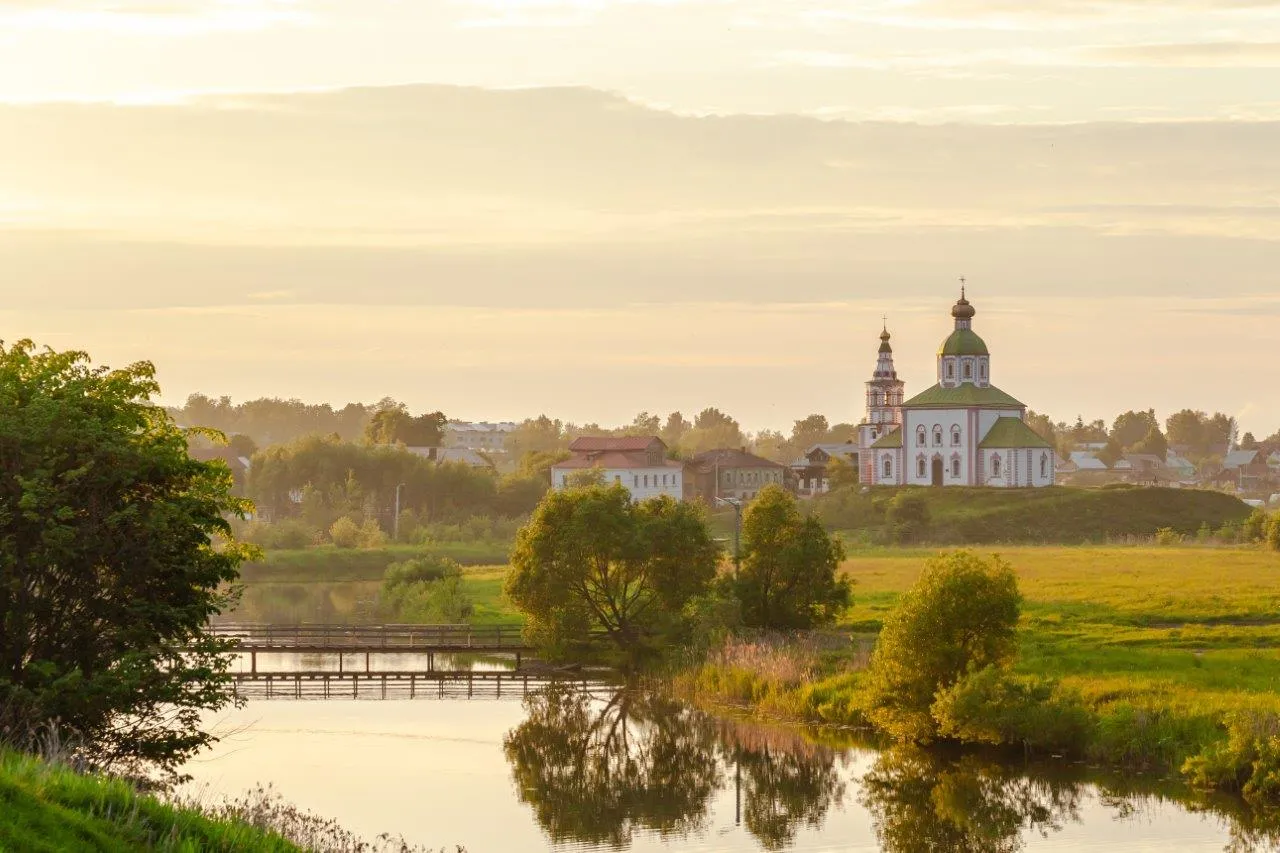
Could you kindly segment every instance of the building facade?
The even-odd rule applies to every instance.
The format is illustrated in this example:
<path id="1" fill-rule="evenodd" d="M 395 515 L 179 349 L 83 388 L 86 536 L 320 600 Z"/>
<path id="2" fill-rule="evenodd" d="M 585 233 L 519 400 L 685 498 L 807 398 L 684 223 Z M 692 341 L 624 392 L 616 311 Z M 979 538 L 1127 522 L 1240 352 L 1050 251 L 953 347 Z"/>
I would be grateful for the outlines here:
<path id="1" fill-rule="evenodd" d="M 1026 406 L 991 383 L 992 361 L 986 344 L 971 328 L 976 312 L 963 291 L 951 312 L 955 327 L 937 351 L 936 385 L 905 401 L 903 384 L 897 377 L 887 328 L 882 334 L 876 369 L 867 386 L 867 415 L 858 430 L 861 482 L 880 485 L 915 485 L 1003 487 L 1041 487 L 1054 485 L 1056 462 L 1054 448 L 1025 423 Z"/>
<path id="2" fill-rule="evenodd" d="M 718 449 L 700 453 L 692 459 L 689 468 L 694 480 L 694 495 L 712 505 L 717 499 L 748 501 L 754 498 L 761 489 L 768 485 L 787 486 L 787 470 L 785 466 L 742 450 Z"/>
<path id="3" fill-rule="evenodd" d="M 582 436 L 570 443 L 571 457 L 551 467 L 551 485 L 553 489 L 564 489 L 574 486 L 575 474 L 586 471 L 596 471 L 606 484 L 619 484 L 625 487 L 636 501 L 664 495 L 682 501 L 685 496 L 685 468 L 684 463 L 666 458 L 667 447 L 660 438 L 641 436 Z"/>
<path id="4" fill-rule="evenodd" d="M 446 424 L 444 432 L 444 447 L 494 452 L 504 450 L 507 435 L 517 428 L 517 424 L 508 422 L 499 423 L 450 421 Z"/>

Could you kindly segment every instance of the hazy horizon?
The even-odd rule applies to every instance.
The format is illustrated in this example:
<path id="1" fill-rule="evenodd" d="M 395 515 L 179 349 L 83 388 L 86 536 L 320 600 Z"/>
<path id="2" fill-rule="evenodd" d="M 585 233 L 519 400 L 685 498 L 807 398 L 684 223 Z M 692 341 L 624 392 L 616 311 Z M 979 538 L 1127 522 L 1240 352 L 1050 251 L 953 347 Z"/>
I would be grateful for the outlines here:
<path id="1" fill-rule="evenodd" d="M 927 388 L 961 274 L 967 276 L 998 386 L 1058 420 L 1108 418 L 1129 408 L 1224 410 L 1261 438 L 1280 428 L 1280 401 L 1268 393 L 1280 319 L 1280 5 L 1239 0 L 1049 2 L 1028 8 L 995 0 L 831 0 L 822 7 L 788 11 L 757 0 L 472 0 L 410 5 L 374 0 L 164 0 L 129 5 L 85 0 L 0 0 L 0 203 L 0 258 L 5 262 L 0 337 L 88 350 L 99 363 L 156 362 L 167 403 L 194 393 L 341 402 L 389 397 L 465 419 L 518 419 L 543 413 L 580 423 L 622 424 L 638 412 L 722 408 L 751 429 L 783 429 L 810 412 L 857 421 L 885 314 L 909 394 Z"/>

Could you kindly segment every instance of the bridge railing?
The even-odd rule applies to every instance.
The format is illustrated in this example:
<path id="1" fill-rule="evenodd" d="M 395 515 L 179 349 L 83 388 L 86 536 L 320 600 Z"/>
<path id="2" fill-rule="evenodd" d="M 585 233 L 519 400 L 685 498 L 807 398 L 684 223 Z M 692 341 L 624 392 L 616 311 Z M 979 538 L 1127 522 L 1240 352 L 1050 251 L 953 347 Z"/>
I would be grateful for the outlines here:
<path id="1" fill-rule="evenodd" d="M 239 646 L 256 648 L 391 649 L 395 650 L 430 649 L 511 649 L 524 647 L 521 629 L 517 626 L 431 625 L 385 624 L 381 625 L 279 624 L 243 622 L 239 623 L 220 623 L 210 626 L 209 633 L 217 637 L 238 641 Z"/>

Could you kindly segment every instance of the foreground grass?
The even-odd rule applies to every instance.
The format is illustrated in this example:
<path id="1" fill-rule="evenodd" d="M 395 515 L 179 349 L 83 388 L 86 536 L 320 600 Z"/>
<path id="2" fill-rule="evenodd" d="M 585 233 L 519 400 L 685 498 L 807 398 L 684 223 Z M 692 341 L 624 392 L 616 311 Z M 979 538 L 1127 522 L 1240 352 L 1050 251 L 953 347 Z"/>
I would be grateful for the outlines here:
<path id="1" fill-rule="evenodd" d="M 215 820 L 195 810 L 179 808 L 141 794 L 125 782 L 80 774 L 13 751 L 0 750 L 0 851 L 30 853 L 90 850 L 109 851 L 284 851 L 302 850 L 282 837 L 235 821 Z"/>
<path id="2" fill-rule="evenodd" d="M 1280 713 L 1280 554 L 1247 548 L 1005 547 L 988 549 L 1006 558 L 1017 571 L 1024 602 L 1017 673 L 1057 680 L 1062 691 L 1077 695 L 1097 721 L 1086 753 L 1093 759 L 1127 766 L 1177 770 L 1186 758 L 1225 738 L 1224 719 L 1230 712 Z M 788 652 L 776 663 L 773 651 L 752 652 L 758 660 L 717 659 L 677 680 L 682 692 L 704 700 L 749 706 L 759 714 L 847 725 L 864 725 L 859 702 L 863 665 L 884 618 L 921 573 L 928 553 L 879 550 L 855 553 L 842 568 L 855 582 L 855 604 L 841 625 L 853 638 L 837 652 Z"/>

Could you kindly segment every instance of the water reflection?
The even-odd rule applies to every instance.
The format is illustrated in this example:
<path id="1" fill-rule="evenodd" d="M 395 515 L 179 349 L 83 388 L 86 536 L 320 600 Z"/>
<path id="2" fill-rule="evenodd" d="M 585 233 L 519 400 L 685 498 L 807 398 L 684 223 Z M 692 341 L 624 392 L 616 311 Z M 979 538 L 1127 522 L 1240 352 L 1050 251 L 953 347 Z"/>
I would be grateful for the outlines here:
<path id="1" fill-rule="evenodd" d="M 701 826 L 710 796 L 721 785 L 722 773 L 716 754 L 715 726 L 708 718 L 662 698 L 621 690 L 601 699 L 595 692 L 554 687 L 526 698 L 527 718 L 504 738 L 504 751 L 511 766 L 520 801 L 532 807 L 540 825 L 554 842 L 576 841 L 620 847 L 630 843 L 633 833 L 641 827 L 665 836 L 685 834 Z"/>
<path id="2" fill-rule="evenodd" d="M 861 807 L 880 850 L 896 852 L 939 851 L 1014 853 L 1061 834 L 1067 840 L 1073 832 L 1095 833 L 1100 821 L 1138 831 L 1145 813 L 1169 815 L 1171 808 L 1210 815 L 1224 825 L 1228 853 L 1278 849 L 1280 822 L 1251 814 L 1238 799 L 1199 797 L 1173 782 L 1101 775 L 1081 768 L 1031 768 L 982 757 L 896 749 L 878 752 L 851 742 L 822 745 L 792 729 L 773 728 L 710 717 L 669 699 L 625 690 L 552 687 L 525 698 L 527 717 L 504 737 L 504 751 L 519 796 L 552 842 L 625 849 L 642 833 L 657 835 L 675 849 L 694 845 L 691 839 L 725 818 L 721 811 L 710 819 L 717 800 L 732 793 L 735 824 L 744 828 L 755 848 L 773 851 L 791 849 L 802 830 L 823 831 L 831 815 L 847 803 Z"/>
<path id="3" fill-rule="evenodd" d="M 1077 782 L 1047 777 L 1031 777 L 1013 769 L 971 756 L 950 760 L 916 750 L 892 749 L 879 755 L 870 771 L 862 777 L 860 802 L 872 815 L 877 836 L 883 850 L 898 853 L 945 850 L 960 853 L 1011 853 L 1024 847 L 1024 831 L 1034 831 L 1043 836 L 1060 831 L 1066 822 L 1078 820 L 1083 786 Z"/>

